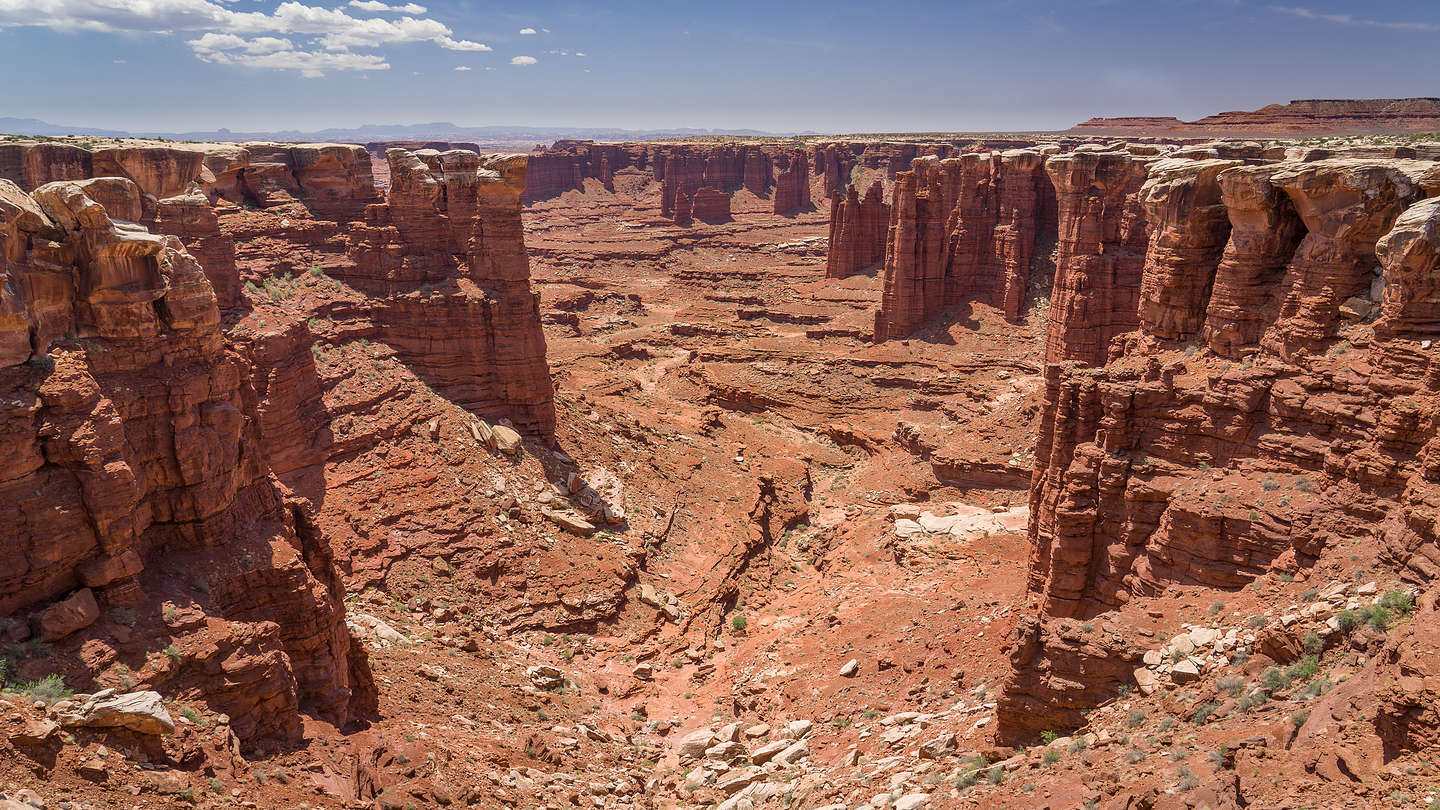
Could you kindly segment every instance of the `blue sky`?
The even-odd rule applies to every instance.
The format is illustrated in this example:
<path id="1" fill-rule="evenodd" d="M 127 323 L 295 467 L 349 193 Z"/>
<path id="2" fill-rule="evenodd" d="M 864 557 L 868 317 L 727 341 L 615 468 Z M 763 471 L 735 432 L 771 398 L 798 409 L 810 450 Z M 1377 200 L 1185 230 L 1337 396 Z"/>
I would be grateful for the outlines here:
<path id="1" fill-rule="evenodd" d="M 1062 128 L 1091 115 L 1175 114 L 1185 118 L 1307 97 L 1440 96 L 1440 3 L 1435 0 L 1279 0 L 950 0 L 946 2 L 751 2 L 700 3 L 424 0 L 0 0 L 0 116 L 37 117 L 54 123 L 139 130 L 315 128 L 447 120 L 463 125 L 744 128 L 838 132 Z"/>

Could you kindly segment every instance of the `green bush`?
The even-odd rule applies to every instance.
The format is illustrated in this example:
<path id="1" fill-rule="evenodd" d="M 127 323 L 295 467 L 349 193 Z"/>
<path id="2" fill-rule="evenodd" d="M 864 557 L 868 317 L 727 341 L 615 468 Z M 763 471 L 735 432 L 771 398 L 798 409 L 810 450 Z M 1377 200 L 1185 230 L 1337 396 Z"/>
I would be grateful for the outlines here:
<path id="1" fill-rule="evenodd" d="M 1393 613 L 1398 618 L 1402 618 L 1413 612 L 1415 606 L 1413 597 L 1403 591 L 1395 590 L 1389 590 L 1382 595 L 1379 601 L 1379 606 Z"/>
<path id="2" fill-rule="evenodd" d="M 1219 709 L 1220 705 L 1218 702 L 1208 702 L 1197 706 L 1192 716 L 1192 722 L 1196 725 L 1202 725 Z"/>
<path id="3" fill-rule="evenodd" d="M 1041 732 L 1039 736 L 1042 744 L 1048 745 L 1056 740 L 1059 736 L 1055 731 L 1046 730 Z"/>
<path id="4" fill-rule="evenodd" d="M 12 686 L 13 690 L 35 700 L 50 704 L 74 694 L 65 684 L 61 675 L 52 673 L 38 680 Z"/>
<path id="5" fill-rule="evenodd" d="M 1243 678 L 1236 676 L 1230 676 L 1217 679 L 1216 684 L 1218 688 L 1234 697 L 1238 696 L 1245 683 Z"/>
<path id="6" fill-rule="evenodd" d="M 1340 629 L 1344 633 L 1351 633 L 1360 623 L 1360 619 L 1357 613 L 1349 609 L 1340 611 L 1336 615 L 1336 619 Z"/>
<path id="7" fill-rule="evenodd" d="M 733 630 L 737 632 L 743 632 L 746 628 L 748 624 L 746 617 L 742 614 L 737 614 L 732 617 L 731 624 Z"/>
<path id="8" fill-rule="evenodd" d="M 1313 655 L 1306 655 L 1286 669 L 1287 681 L 1307 681 L 1314 677 L 1320 670 L 1320 664 L 1318 658 Z"/>
<path id="9" fill-rule="evenodd" d="M 1272 693 L 1283 690 L 1289 686 L 1290 680 L 1284 671 L 1275 666 L 1271 666 L 1262 671 L 1260 681 L 1263 687 L 1267 690 Z"/>
<path id="10" fill-rule="evenodd" d="M 1145 722 L 1147 715 L 1145 711 L 1137 708 L 1130 711 L 1127 717 L 1127 727 L 1134 728 L 1141 726 Z"/>

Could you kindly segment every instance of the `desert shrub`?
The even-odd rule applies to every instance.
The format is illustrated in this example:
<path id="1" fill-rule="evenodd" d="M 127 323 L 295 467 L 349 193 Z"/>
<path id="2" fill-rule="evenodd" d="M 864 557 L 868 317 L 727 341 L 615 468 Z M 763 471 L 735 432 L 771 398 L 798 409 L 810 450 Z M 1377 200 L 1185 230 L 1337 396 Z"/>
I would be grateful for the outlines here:
<path id="1" fill-rule="evenodd" d="M 1278 667 L 1271 666 L 1262 671 L 1260 681 L 1262 686 L 1271 693 L 1281 691 L 1289 686 L 1290 681 L 1285 672 Z"/>
<path id="2" fill-rule="evenodd" d="M 1382 632 L 1387 630 L 1391 620 L 1390 610 L 1381 605 L 1375 605 L 1362 610 L 1361 615 L 1364 620 L 1373 628 Z"/>
<path id="3" fill-rule="evenodd" d="M 1246 712 L 1264 705 L 1269 700 L 1270 694 L 1264 689 L 1254 689 L 1239 699 L 1237 703 L 1237 707 L 1241 712 Z"/>
<path id="4" fill-rule="evenodd" d="M 1130 764 L 1137 764 L 1143 761 L 1148 755 L 1144 752 L 1139 750 L 1131 749 L 1125 756 L 1126 762 Z"/>
<path id="5" fill-rule="evenodd" d="M 1199 785 L 1199 780 L 1197 776 L 1185 766 L 1182 765 L 1177 768 L 1177 776 L 1179 780 L 1177 784 L 1178 789 L 1185 792 L 1195 789 Z"/>
<path id="6" fill-rule="evenodd" d="M 732 629 L 737 632 L 743 632 L 746 628 L 748 624 L 747 618 L 742 614 L 737 614 L 732 617 L 731 622 Z"/>
<path id="7" fill-rule="evenodd" d="M 1192 715 L 1192 722 L 1196 725 L 1203 725 L 1214 713 L 1221 705 L 1217 702 L 1208 702 L 1196 707 Z"/>
<path id="8" fill-rule="evenodd" d="M 1314 655 L 1306 655 L 1286 669 L 1285 673 L 1288 681 L 1307 681 L 1314 677 L 1320 670 L 1320 664 L 1318 658 Z"/>
<path id="9" fill-rule="evenodd" d="M 1127 727 L 1134 728 L 1141 726 L 1145 722 L 1147 715 L 1145 711 L 1137 708 L 1130 711 L 1127 716 Z"/>
<path id="10" fill-rule="evenodd" d="M 1039 737 L 1042 743 L 1043 744 L 1048 745 L 1056 740 L 1059 736 L 1055 731 L 1045 730 L 1040 733 Z"/>
<path id="11" fill-rule="evenodd" d="M 1317 654 L 1324 650 L 1324 642 L 1314 630 L 1307 632 L 1302 640 L 1302 645 L 1305 650 L 1311 653 Z"/>
<path id="12" fill-rule="evenodd" d="M 1413 597 L 1403 591 L 1395 590 L 1389 590 L 1382 595 L 1379 601 L 1379 606 L 1391 612 L 1398 619 L 1406 616 L 1413 612 L 1415 605 Z"/>
<path id="13" fill-rule="evenodd" d="M 38 680 L 13 685 L 13 690 L 34 700 L 49 704 L 70 696 L 74 693 L 66 686 L 62 677 L 58 674 L 53 673 Z"/>
<path id="14" fill-rule="evenodd" d="M 1243 677 L 1233 676 L 1228 676 L 1217 679 L 1216 684 L 1218 688 L 1234 697 L 1238 696 L 1245 683 Z"/>
<path id="15" fill-rule="evenodd" d="M 1359 615 L 1353 610 L 1345 609 L 1336 614 L 1337 623 L 1341 631 L 1348 634 L 1354 630 L 1360 623 Z"/>
<path id="16" fill-rule="evenodd" d="M 1046 749 L 1042 755 L 1042 761 L 1047 766 L 1057 763 L 1061 758 L 1061 752 L 1057 749 Z"/>

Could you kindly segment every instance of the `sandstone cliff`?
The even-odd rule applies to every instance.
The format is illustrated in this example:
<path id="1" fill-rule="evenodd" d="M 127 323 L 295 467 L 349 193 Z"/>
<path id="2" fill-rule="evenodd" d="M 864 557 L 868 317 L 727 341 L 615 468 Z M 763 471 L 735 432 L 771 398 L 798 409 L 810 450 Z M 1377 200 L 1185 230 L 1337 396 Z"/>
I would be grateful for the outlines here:
<path id="1" fill-rule="evenodd" d="M 346 631 L 340 575 L 375 563 L 345 543 L 354 505 L 327 499 L 326 465 L 355 458 L 373 470 L 377 437 L 353 430 L 354 381 L 379 382 L 370 369 L 318 370 L 328 350 L 316 332 L 339 319 L 359 345 L 383 341 L 391 383 L 369 396 L 395 409 L 396 424 L 376 425 L 385 434 L 405 429 L 415 406 L 395 381 L 402 370 L 418 379 L 423 395 L 546 437 L 554 430 L 553 397 L 520 222 L 526 158 L 480 155 L 466 150 L 387 153 L 394 186 L 383 203 L 375 191 L 366 150 L 350 146 L 246 144 L 73 150 L 23 145 L 5 167 L 34 191 L 0 180 L 0 386 L 11 392 L 0 448 L 15 462 L 2 483 L 5 536 L 19 551 L 0 572 L 0 612 L 15 618 L 0 629 L 12 643 L 35 634 L 82 653 L 66 677 L 79 684 L 118 661 L 146 660 L 130 669 L 137 681 L 227 712 L 242 743 L 254 747 L 298 738 L 302 712 L 342 726 L 375 710 L 365 653 Z M 52 177 L 100 171 L 110 176 L 52 182 Z M 306 280 L 304 299 L 296 302 L 296 275 Z"/>
<path id="2" fill-rule="evenodd" d="M 1092 618 L 1179 584 L 1234 590 L 1272 569 L 1304 570 L 1335 544 L 1359 538 L 1420 580 L 1440 572 L 1436 528 L 1428 517 L 1438 476 L 1430 462 L 1440 386 L 1432 370 L 1432 342 L 1437 336 L 1428 285 L 1415 283 L 1421 273 L 1435 274 L 1440 208 L 1424 197 L 1440 194 L 1440 163 L 1402 158 L 1308 156 L 1297 150 L 1281 162 L 1255 147 L 1222 159 L 1201 150 L 1187 158 L 1156 159 L 1119 152 L 1056 156 L 1048 167 L 1059 197 L 1061 246 L 1047 340 L 1046 392 L 1032 484 L 1030 587 L 1044 616 Z M 1081 672 L 1101 665 L 1038 630 L 1015 653 L 1016 669 L 1000 707 L 1001 726 L 1020 736 L 1037 730 L 1032 710 L 1037 701 L 1068 705 Z M 1129 681 L 1122 667 L 1101 679 L 1116 687 Z M 1049 719 L 1075 723 L 1080 702 Z"/>
<path id="3" fill-rule="evenodd" d="M 22 619 L 5 630 L 12 642 L 35 632 L 73 652 L 96 625 L 111 640 L 83 646 L 86 665 L 100 665 L 155 644 L 178 652 L 141 676 L 183 691 L 225 670 L 228 690 L 198 687 L 217 710 L 233 713 L 242 740 L 299 737 L 299 709 L 345 724 L 370 701 L 362 654 L 353 654 L 333 573 L 323 556 L 310 550 L 300 520 L 266 473 L 248 362 L 224 339 L 212 286 L 178 239 L 150 233 L 134 222 L 142 217 L 142 190 L 126 178 L 45 183 L 28 196 L 10 181 L 0 180 L 0 288 L 5 292 L 0 380 L 9 401 L 0 446 L 10 462 L 0 484 L 5 539 L 11 550 L 0 576 L 0 612 Z M 133 607 L 163 603 L 172 606 L 135 625 Z M 91 606 L 78 611 L 44 607 L 56 599 Z"/>
<path id="4" fill-rule="evenodd" d="M 875 320 L 875 340 L 905 336 L 941 308 L 983 297 L 1002 309 L 1010 320 L 1019 318 L 1031 286 L 1031 268 L 1055 239 L 1057 190 L 1046 170 L 1046 155 L 1039 150 L 1011 150 L 998 153 L 973 153 L 946 159 L 927 157 L 915 160 L 911 171 L 898 174 L 894 189 L 885 251 L 884 298 Z"/>
<path id="5" fill-rule="evenodd" d="M 826 272 L 827 278 L 843 278 L 883 261 L 891 207 L 883 201 L 883 182 L 876 179 L 862 199 L 855 185 L 848 186 L 845 195 L 832 198 L 829 243 Z"/>

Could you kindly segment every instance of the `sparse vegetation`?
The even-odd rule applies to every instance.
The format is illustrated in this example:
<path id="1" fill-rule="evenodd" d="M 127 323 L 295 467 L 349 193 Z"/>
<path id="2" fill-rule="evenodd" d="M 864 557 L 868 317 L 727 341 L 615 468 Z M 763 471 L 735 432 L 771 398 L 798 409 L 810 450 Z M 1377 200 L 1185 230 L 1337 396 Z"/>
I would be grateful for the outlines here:
<path id="1" fill-rule="evenodd" d="M 70 696 L 73 692 L 65 683 L 61 675 L 53 673 L 34 681 L 7 684 L 5 690 L 24 695 L 33 700 L 50 704 Z"/>

